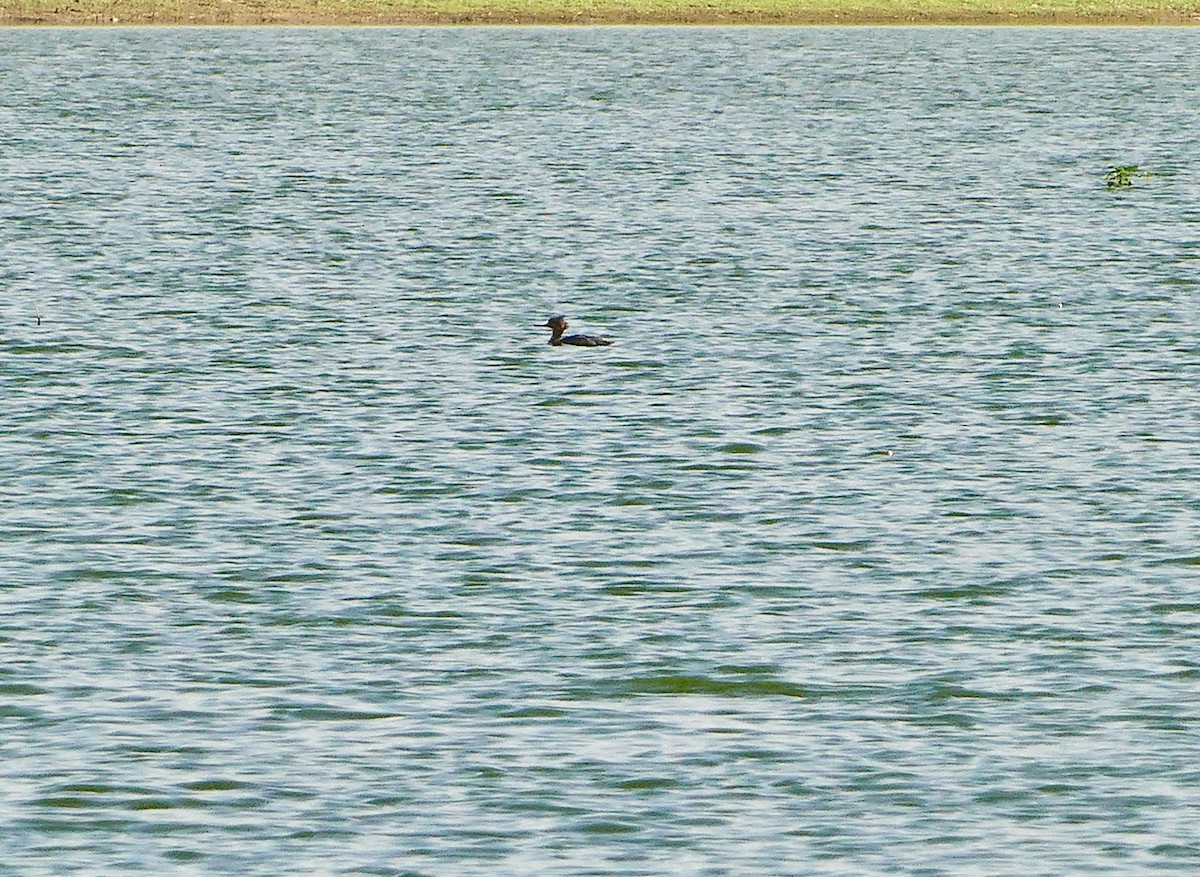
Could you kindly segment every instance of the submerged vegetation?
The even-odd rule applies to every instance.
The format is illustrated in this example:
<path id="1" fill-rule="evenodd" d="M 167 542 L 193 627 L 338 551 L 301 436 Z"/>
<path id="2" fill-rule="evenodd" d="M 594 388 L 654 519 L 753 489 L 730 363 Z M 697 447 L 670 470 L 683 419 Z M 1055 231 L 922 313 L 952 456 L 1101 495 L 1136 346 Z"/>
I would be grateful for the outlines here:
<path id="1" fill-rule="evenodd" d="M 0 25 L 29 24 L 336 24 L 954 24 L 1200 24 L 1200 0 L 0 0 Z"/>

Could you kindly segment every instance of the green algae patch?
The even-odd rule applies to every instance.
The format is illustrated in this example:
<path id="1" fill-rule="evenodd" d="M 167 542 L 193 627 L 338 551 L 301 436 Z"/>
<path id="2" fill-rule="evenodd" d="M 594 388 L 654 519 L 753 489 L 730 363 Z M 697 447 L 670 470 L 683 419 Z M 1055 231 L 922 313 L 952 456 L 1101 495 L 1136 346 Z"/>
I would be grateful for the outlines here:
<path id="1" fill-rule="evenodd" d="M 804 696 L 804 691 L 800 686 L 780 680 L 768 678 L 743 680 L 720 679 L 694 675 L 656 675 L 629 680 L 625 685 L 627 693 L 641 695 L 696 695 L 726 697 L 789 697 L 800 698 Z"/>

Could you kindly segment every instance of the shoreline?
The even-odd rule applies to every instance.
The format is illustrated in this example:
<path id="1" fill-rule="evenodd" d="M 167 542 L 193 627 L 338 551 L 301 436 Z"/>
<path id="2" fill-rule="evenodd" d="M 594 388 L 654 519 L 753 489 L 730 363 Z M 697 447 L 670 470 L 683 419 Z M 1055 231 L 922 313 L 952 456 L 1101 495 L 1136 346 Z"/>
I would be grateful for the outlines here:
<path id="1" fill-rule="evenodd" d="M 1119 26 L 1182 27 L 1200 25 L 1200 0 L 1057 0 L 850 0 L 327 0 L 325 0 L 0 0 L 0 27 L 231 26 L 733 26 L 1006 26 L 1018 27 Z"/>

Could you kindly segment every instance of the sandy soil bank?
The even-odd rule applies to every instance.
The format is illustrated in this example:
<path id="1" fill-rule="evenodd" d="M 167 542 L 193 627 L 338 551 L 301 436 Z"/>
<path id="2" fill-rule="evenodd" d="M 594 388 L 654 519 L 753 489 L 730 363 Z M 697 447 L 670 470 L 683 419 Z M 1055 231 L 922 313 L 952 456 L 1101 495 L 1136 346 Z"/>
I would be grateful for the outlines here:
<path id="1" fill-rule="evenodd" d="M 0 25 L 101 25 L 530 25 L 534 24 L 823 25 L 1179 25 L 1200 24 L 1200 0 L 1167 0 L 1161 3 L 1096 0 L 872 0 L 715 0 L 703 3 L 684 0 L 556 0 L 280 0 L 3 0 L 0 4 Z"/>

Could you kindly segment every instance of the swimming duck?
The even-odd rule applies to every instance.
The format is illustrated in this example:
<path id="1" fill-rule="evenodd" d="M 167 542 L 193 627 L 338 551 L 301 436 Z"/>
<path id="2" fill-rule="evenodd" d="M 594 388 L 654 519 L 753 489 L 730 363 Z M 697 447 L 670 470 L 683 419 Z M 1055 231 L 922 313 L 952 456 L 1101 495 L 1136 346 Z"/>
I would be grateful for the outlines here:
<path id="1" fill-rule="evenodd" d="M 552 316 L 543 326 L 551 329 L 552 333 L 549 344 L 555 346 L 568 345 L 590 347 L 611 345 L 612 341 L 604 337 L 579 334 L 564 336 L 564 332 L 568 327 L 568 323 L 564 316 Z"/>

